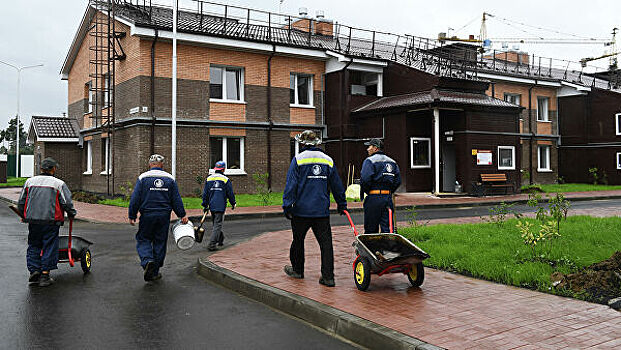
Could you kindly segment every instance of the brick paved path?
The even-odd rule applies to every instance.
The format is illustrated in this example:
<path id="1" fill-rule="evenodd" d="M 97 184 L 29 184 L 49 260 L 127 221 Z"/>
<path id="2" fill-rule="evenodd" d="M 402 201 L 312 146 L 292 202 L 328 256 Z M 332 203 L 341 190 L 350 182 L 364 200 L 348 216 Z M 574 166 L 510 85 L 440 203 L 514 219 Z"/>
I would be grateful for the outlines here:
<path id="1" fill-rule="evenodd" d="M 288 253 L 291 237 L 290 231 L 272 232 L 209 256 L 213 263 L 265 284 L 303 296 L 409 335 L 435 345 L 450 349 L 621 349 L 621 314 L 605 306 L 484 281 L 427 268 L 425 281 L 421 288 L 411 288 L 406 276 L 398 274 L 372 277 L 371 286 L 367 292 L 359 292 L 354 285 L 352 268 L 353 254 L 351 229 L 337 226 L 334 230 L 335 266 L 336 288 L 326 288 L 317 283 L 320 276 L 318 246 L 312 234 L 307 235 L 305 280 L 297 280 L 286 277 L 282 271 L 284 265 L 289 264 Z M 478 222 L 480 218 L 435 219 L 429 223 Z M 620 215 L 621 206 L 592 213 L 601 216 Z M 586 211 L 574 211 L 574 215 L 587 215 Z"/>

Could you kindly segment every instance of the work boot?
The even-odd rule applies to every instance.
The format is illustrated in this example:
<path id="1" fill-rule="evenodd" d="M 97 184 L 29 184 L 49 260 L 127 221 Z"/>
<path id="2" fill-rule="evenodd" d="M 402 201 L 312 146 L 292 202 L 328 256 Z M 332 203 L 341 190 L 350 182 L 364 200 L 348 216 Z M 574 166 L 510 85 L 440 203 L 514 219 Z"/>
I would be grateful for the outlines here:
<path id="1" fill-rule="evenodd" d="M 333 287 L 335 286 L 335 282 L 333 278 L 331 279 L 325 278 L 322 276 L 319 280 L 319 284 L 321 284 L 328 287 Z"/>
<path id="2" fill-rule="evenodd" d="M 219 249 L 217 248 L 215 243 L 210 243 L 208 246 L 207 250 L 210 251 L 216 251 Z"/>
<path id="3" fill-rule="evenodd" d="M 289 276 L 293 278 L 299 279 L 303 279 L 304 278 L 302 274 L 295 271 L 294 270 L 292 266 L 288 265 L 287 265 L 285 266 L 284 267 L 284 272 Z"/>
<path id="4" fill-rule="evenodd" d="M 160 279 L 162 278 L 162 274 L 160 273 L 158 273 L 158 274 L 154 276 L 151 280 L 151 281 L 155 281 Z"/>
<path id="5" fill-rule="evenodd" d="M 41 272 L 39 271 L 34 271 L 30 273 L 29 280 L 28 280 L 30 285 L 38 284 L 40 280 L 41 274 Z"/>
<path id="6" fill-rule="evenodd" d="M 47 274 L 41 274 L 38 284 L 39 287 L 46 287 L 54 283 L 56 281 L 50 277 L 49 273 Z"/>
<path id="7" fill-rule="evenodd" d="M 155 269 L 156 267 L 155 262 L 151 261 L 147 263 L 144 268 L 144 279 L 145 281 L 149 281 L 153 280 L 155 273 Z"/>

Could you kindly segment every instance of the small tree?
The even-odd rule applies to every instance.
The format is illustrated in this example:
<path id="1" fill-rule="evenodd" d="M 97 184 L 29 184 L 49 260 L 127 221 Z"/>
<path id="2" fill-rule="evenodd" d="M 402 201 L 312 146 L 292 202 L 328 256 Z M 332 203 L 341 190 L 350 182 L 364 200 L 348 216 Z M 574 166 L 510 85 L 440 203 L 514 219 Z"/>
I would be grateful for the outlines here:
<path id="1" fill-rule="evenodd" d="M 596 185 L 598 184 L 599 177 L 598 172 L 598 168 L 596 167 L 591 167 L 593 168 L 589 168 L 588 171 L 593 181 L 593 184 Z"/>
<path id="2" fill-rule="evenodd" d="M 262 205 L 267 207 L 270 203 L 270 195 L 271 191 L 270 191 L 267 183 L 268 177 L 268 173 L 256 173 L 252 175 L 255 185 L 255 190 L 257 194 L 261 197 Z"/>
<path id="3" fill-rule="evenodd" d="M 568 211 L 570 207 L 570 202 L 566 199 L 562 193 L 558 193 L 553 197 L 548 196 L 548 203 L 547 208 L 539 203 L 541 198 L 540 194 L 529 195 L 528 205 L 536 209 L 536 219 L 541 222 L 538 233 L 534 229 L 533 224 L 525 220 L 519 220 L 516 226 L 520 233 L 524 243 L 530 247 L 533 258 L 536 256 L 536 247 L 538 243 L 543 241 L 550 242 L 554 239 L 560 237 L 560 222 L 567 217 Z M 548 243 L 548 248 L 551 246 Z"/>

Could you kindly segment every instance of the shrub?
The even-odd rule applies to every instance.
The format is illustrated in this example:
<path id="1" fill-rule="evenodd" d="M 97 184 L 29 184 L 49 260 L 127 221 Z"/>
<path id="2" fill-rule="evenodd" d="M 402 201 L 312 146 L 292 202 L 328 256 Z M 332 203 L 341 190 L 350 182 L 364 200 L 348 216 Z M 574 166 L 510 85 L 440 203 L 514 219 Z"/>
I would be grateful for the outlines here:
<path id="1" fill-rule="evenodd" d="M 593 184 L 596 185 L 598 184 L 599 177 L 598 173 L 598 169 L 597 167 L 593 167 L 588 169 L 589 174 L 591 177 L 593 181 Z"/>
<path id="2" fill-rule="evenodd" d="M 270 195 L 271 191 L 268 186 L 267 182 L 268 178 L 268 173 L 256 173 L 252 175 L 255 186 L 256 193 L 260 195 L 263 206 L 268 206 L 270 202 Z"/>

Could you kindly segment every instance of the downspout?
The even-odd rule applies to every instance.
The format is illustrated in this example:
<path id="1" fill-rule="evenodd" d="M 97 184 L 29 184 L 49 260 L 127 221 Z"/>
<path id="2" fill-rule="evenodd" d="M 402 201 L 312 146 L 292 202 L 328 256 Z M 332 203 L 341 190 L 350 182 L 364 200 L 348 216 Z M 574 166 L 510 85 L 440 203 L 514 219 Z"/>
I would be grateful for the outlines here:
<path id="1" fill-rule="evenodd" d="M 532 90 L 535 85 L 531 85 L 528 90 L 528 104 L 529 124 L 530 138 L 529 142 L 530 146 L 529 153 L 530 160 L 529 165 L 529 184 L 532 185 L 533 183 L 533 163 L 534 159 L 533 154 L 533 149 L 534 137 L 535 135 L 533 130 L 532 99 Z"/>
<path id="2" fill-rule="evenodd" d="M 271 102 L 272 97 L 271 86 L 271 62 L 276 50 L 274 45 L 272 45 L 272 51 L 267 61 L 267 119 L 268 123 L 267 138 L 267 171 L 268 175 L 267 180 L 268 191 L 272 192 L 271 191 L 272 187 L 272 156 L 271 147 L 272 149 L 271 135 L 273 126 Z"/>
<path id="3" fill-rule="evenodd" d="M 346 75 L 347 69 L 352 62 L 353 64 L 353 58 L 350 58 L 349 63 L 348 61 L 342 70 L 342 77 L 341 75 L 342 83 L 342 107 L 340 119 L 339 137 L 340 145 L 340 159 L 341 163 L 339 167 L 340 169 L 344 169 L 345 162 L 344 155 L 344 135 L 343 128 L 344 130 L 344 125 L 343 121 L 345 116 L 346 111 L 345 107 L 347 104 L 347 98 L 349 94 L 347 83 Z"/>
<path id="4" fill-rule="evenodd" d="M 155 29 L 155 36 L 151 48 L 151 65 L 150 88 L 150 105 L 151 127 L 151 134 L 150 155 L 155 154 L 155 130 L 156 118 L 154 113 L 155 103 L 155 65 L 154 67 L 155 59 L 155 47 L 158 37 L 159 33 L 157 29 Z"/>

